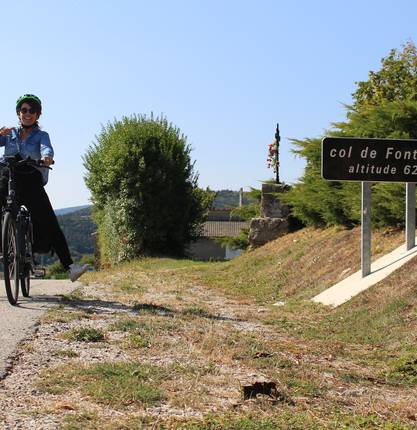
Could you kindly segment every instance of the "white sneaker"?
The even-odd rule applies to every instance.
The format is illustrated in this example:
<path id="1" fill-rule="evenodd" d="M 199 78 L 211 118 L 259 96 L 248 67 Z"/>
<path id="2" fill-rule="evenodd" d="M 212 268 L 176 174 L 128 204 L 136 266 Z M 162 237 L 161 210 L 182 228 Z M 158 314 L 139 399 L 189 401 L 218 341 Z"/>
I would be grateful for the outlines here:
<path id="1" fill-rule="evenodd" d="M 75 264 L 74 263 L 69 266 L 68 275 L 69 273 L 69 279 L 73 282 L 74 282 L 83 274 L 88 270 L 89 266 L 88 264 L 83 265 Z"/>

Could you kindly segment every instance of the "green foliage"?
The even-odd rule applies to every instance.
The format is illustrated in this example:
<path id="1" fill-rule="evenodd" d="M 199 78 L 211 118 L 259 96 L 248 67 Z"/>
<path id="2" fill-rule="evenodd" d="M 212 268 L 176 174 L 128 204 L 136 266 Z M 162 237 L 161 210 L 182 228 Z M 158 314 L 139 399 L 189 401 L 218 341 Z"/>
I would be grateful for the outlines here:
<path id="1" fill-rule="evenodd" d="M 236 207 L 230 212 L 231 217 L 236 217 L 242 220 L 249 221 L 253 218 L 260 216 L 260 212 L 261 190 L 259 189 L 251 188 L 250 191 L 244 194 L 243 205 L 240 207 Z M 229 246 L 231 249 L 236 250 L 240 249 L 244 250 L 248 248 L 249 244 L 248 236 L 249 232 L 249 228 L 243 228 L 240 232 L 238 236 L 234 237 L 226 236 L 228 237 L 220 237 L 215 240 L 223 247 Z"/>
<path id="2" fill-rule="evenodd" d="M 389 383 L 399 385 L 406 385 L 413 386 L 417 385 L 417 359 L 414 357 L 408 357 L 408 359 L 402 358 L 399 363 L 397 363 L 395 367 L 386 374 L 386 378 Z"/>
<path id="3" fill-rule="evenodd" d="M 382 61 L 382 69 L 378 72 L 370 72 L 369 81 L 358 83 L 358 89 L 353 95 L 355 104 L 348 108 L 346 122 L 333 123 L 333 129 L 326 134 L 335 136 L 404 139 L 417 139 L 417 54 L 414 46 L 410 41 L 400 53 L 393 49 L 389 56 Z M 338 225 L 352 226 L 360 222 L 360 183 L 338 182 L 325 181 L 321 177 L 321 139 L 293 140 L 295 147 L 293 152 L 306 159 L 307 163 L 303 177 L 288 193 L 281 197 L 292 206 L 293 215 L 307 225 L 323 226 Z M 374 224 L 380 226 L 389 225 L 400 226 L 404 225 L 404 184 L 394 183 L 378 183 L 373 185 L 372 200 L 372 215 Z"/>
<path id="4" fill-rule="evenodd" d="M 186 244 L 198 236 L 205 213 L 212 202 L 213 194 L 197 188 L 197 176 L 190 158 L 191 149 L 186 142 L 186 137 L 164 117 L 134 115 L 107 124 L 96 138 L 96 142 L 90 146 L 84 158 L 84 165 L 87 171 L 85 181 L 92 194 L 94 206 L 94 218 L 97 222 L 100 248 L 102 262 L 113 264 L 145 254 L 170 254 L 181 255 Z"/>
<path id="5" fill-rule="evenodd" d="M 126 332 L 147 329 L 147 327 L 145 323 L 141 321 L 131 318 L 121 318 L 111 325 L 111 330 Z"/>
<path id="6" fill-rule="evenodd" d="M 97 329 L 92 327 L 79 327 L 81 328 L 74 329 L 67 333 L 67 338 L 71 340 L 83 342 L 99 342 L 104 340 L 105 338 L 104 334 L 101 329 Z"/>
<path id="7" fill-rule="evenodd" d="M 234 208 L 230 213 L 231 217 L 237 217 L 242 220 L 248 221 L 252 219 L 252 218 L 259 217 L 260 215 L 260 204 L 258 203 L 252 203 L 250 204 L 241 206 L 241 207 Z"/>
<path id="8" fill-rule="evenodd" d="M 241 249 L 243 250 L 248 248 L 249 244 L 248 236 L 249 232 L 249 228 L 243 228 L 239 234 L 238 236 L 234 237 L 226 236 L 228 237 L 220 237 L 215 240 L 220 244 L 220 245 L 224 247 L 229 246 L 231 249 L 236 250 Z"/>
<path id="9" fill-rule="evenodd" d="M 319 226 L 340 224 L 347 225 L 360 221 L 360 192 L 359 184 L 344 184 L 337 182 L 324 181 L 321 177 L 321 139 L 307 139 L 303 141 L 299 140 L 293 140 L 293 144 L 298 148 L 293 151 L 297 154 L 307 159 L 307 163 L 304 174 L 299 184 L 291 188 L 288 192 L 281 195 L 281 199 L 292 206 L 292 214 L 306 225 L 314 225 Z"/>
<path id="10" fill-rule="evenodd" d="M 94 255 L 90 254 L 84 254 L 79 261 L 79 263 L 83 265 L 86 264 L 91 265 L 89 266 L 93 267 L 95 263 L 95 260 Z"/>
<path id="11" fill-rule="evenodd" d="M 372 207 L 372 216 L 374 224 L 379 227 L 389 225 L 394 226 L 403 227 L 405 222 L 405 186 L 401 183 L 375 183 L 372 188 L 372 198 L 374 203 Z"/>
<path id="12" fill-rule="evenodd" d="M 347 121 L 336 123 L 333 125 L 339 130 L 338 135 L 347 136 L 379 138 L 404 139 L 417 139 L 417 101 L 404 100 L 397 100 L 395 101 L 384 101 L 377 105 L 371 105 L 365 106 L 358 110 L 352 110 L 347 112 Z"/>
<path id="13" fill-rule="evenodd" d="M 251 187 L 249 192 L 245 193 L 243 201 L 243 205 L 240 207 L 235 207 L 231 212 L 231 217 L 237 217 L 243 220 L 249 221 L 253 218 L 261 216 L 260 215 L 261 190 Z"/>
<path id="14" fill-rule="evenodd" d="M 59 261 L 55 261 L 55 262 L 48 266 L 46 272 L 46 278 L 59 279 L 64 279 L 68 277 L 68 273 L 67 272 Z"/>
<path id="15" fill-rule="evenodd" d="M 376 72 L 372 71 L 369 72 L 369 79 L 366 81 L 357 82 L 358 88 L 352 95 L 354 100 L 354 107 L 357 109 L 369 105 L 378 105 L 385 101 L 408 100 L 413 101 L 417 101 L 417 53 L 416 48 L 413 42 L 409 41 L 403 46 L 403 50 L 399 52 L 395 49 L 391 50 L 388 56 L 382 59 L 382 69 Z"/>
<path id="16" fill-rule="evenodd" d="M 51 393 L 63 393 L 74 387 L 79 388 L 83 394 L 89 396 L 93 401 L 111 406 L 116 409 L 134 405 L 148 405 L 159 404 L 164 397 L 159 387 L 164 375 L 158 367 L 132 362 L 103 362 L 89 366 L 63 366 L 44 373 L 44 377 L 38 381 L 38 387 L 41 391 Z"/>
<path id="17" fill-rule="evenodd" d="M 391 421 L 386 418 L 371 414 L 362 415 L 357 413 L 344 413 L 340 411 L 334 411 L 327 424 L 323 418 L 310 413 L 301 411 L 287 411 L 283 410 L 278 413 L 270 414 L 270 416 L 259 413 L 256 415 L 245 414 L 238 415 L 229 413 L 224 415 L 217 415 L 209 414 L 201 419 L 191 419 L 177 428 L 184 430 L 295 430 L 303 430 L 307 429 L 312 430 L 337 429 L 341 430 L 370 429 L 393 430 L 405 430 L 413 428 L 412 425 L 405 425 L 398 421 Z"/>
<path id="18" fill-rule="evenodd" d="M 215 197 L 213 203 L 213 208 L 218 209 L 222 209 L 226 208 L 237 207 L 239 204 L 239 193 L 238 191 L 226 190 L 221 190 L 216 192 L 215 193 Z"/>

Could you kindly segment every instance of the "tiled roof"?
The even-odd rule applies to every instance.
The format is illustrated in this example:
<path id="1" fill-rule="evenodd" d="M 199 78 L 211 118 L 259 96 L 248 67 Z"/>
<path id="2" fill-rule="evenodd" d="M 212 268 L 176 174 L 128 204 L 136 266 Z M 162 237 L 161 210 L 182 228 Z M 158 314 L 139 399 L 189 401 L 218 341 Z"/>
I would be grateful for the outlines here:
<path id="1" fill-rule="evenodd" d="M 235 221 L 206 221 L 203 225 L 203 231 L 201 235 L 203 237 L 219 237 L 232 236 L 230 237 L 238 236 L 242 228 L 249 228 L 249 222 Z"/>

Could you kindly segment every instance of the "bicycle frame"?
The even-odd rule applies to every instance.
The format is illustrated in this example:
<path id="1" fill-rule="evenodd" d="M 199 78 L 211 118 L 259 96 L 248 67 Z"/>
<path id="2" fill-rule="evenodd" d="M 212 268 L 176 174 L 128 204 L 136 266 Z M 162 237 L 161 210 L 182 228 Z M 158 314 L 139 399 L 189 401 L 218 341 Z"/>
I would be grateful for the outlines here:
<path id="1" fill-rule="evenodd" d="M 23 205 L 18 205 L 16 193 L 16 170 L 18 170 L 17 166 L 21 165 L 29 166 L 35 169 L 35 167 L 42 167 L 46 168 L 51 169 L 50 167 L 43 165 L 40 161 L 36 161 L 31 159 L 19 159 L 14 156 L 4 157 L 5 165 L 9 168 L 8 189 L 8 193 L 6 199 L 6 205 L 2 210 L 9 212 L 16 218 L 19 210 Z M 24 209 L 28 212 L 27 208 Z"/>
<path id="2" fill-rule="evenodd" d="M 14 218 L 16 218 L 17 212 L 16 190 L 16 186 L 14 170 L 12 159 L 7 163 L 9 170 L 8 189 L 8 193 L 6 199 L 6 206 L 3 210 L 12 214 Z"/>
<path id="3" fill-rule="evenodd" d="M 8 188 L 8 193 L 6 199 L 6 205 L 3 209 L 2 219 L 8 211 L 16 222 L 17 231 L 17 240 L 20 246 L 21 251 L 25 248 L 25 234 L 28 228 L 31 224 L 31 218 L 28 209 L 23 205 L 18 204 L 16 186 L 16 166 L 20 164 L 28 165 L 33 167 L 38 164 L 32 160 L 19 160 L 14 157 L 5 157 L 6 165 L 7 163 L 9 169 Z M 29 239 L 33 245 L 33 236 L 32 229 L 29 230 L 31 231 Z"/>
<path id="4" fill-rule="evenodd" d="M 33 231 L 31 219 L 29 211 L 26 207 L 18 202 L 16 182 L 16 171 L 19 165 L 25 165 L 34 168 L 41 164 L 33 160 L 20 160 L 15 157 L 4 157 L 5 165 L 9 167 L 8 190 L 6 200 L 6 204 L 3 208 L 2 218 L 3 260 L 5 285 L 8 299 L 12 305 L 16 305 L 19 292 L 19 284 L 25 297 L 29 297 L 30 279 L 30 274 L 34 273 L 33 246 Z"/>

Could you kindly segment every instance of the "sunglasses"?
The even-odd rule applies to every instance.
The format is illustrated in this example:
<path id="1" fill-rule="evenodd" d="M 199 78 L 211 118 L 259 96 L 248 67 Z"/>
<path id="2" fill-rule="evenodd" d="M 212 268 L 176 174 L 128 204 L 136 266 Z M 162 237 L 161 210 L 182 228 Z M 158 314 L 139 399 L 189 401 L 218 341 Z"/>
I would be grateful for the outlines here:
<path id="1" fill-rule="evenodd" d="M 28 109 L 26 108 L 21 108 L 20 111 L 23 115 L 24 114 L 28 113 L 33 114 L 37 113 L 37 109 L 32 107 Z"/>

